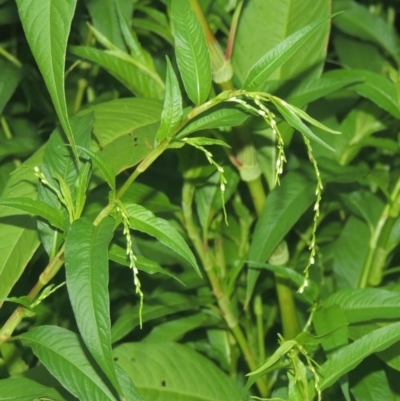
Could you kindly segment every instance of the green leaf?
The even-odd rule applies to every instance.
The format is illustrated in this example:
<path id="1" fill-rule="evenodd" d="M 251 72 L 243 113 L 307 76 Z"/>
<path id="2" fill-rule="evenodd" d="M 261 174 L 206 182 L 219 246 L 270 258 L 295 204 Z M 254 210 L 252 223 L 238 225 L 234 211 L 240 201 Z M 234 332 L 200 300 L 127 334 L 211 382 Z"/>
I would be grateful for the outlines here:
<path id="1" fill-rule="evenodd" d="M 347 77 L 350 78 L 362 78 L 364 82 L 351 86 L 349 89 L 370 100 L 389 113 L 396 118 L 400 120 L 400 113 L 396 85 L 384 76 L 367 70 L 335 70 L 328 73 L 331 78 L 339 76 L 343 78 Z"/>
<path id="2" fill-rule="evenodd" d="M 5 106 L 13 94 L 24 75 L 24 72 L 22 68 L 18 68 L 3 59 L 0 59 L 0 69 L 1 73 L 0 80 L 0 115 L 2 115 Z"/>
<path id="3" fill-rule="evenodd" d="M 212 80 L 210 59 L 206 41 L 202 27 L 193 10 L 189 1 L 173 0 L 171 2 L 172 20 L 174 28 L 175 48 L 177 62 L 186 91 L 191 101 L 197 105 L 204 103 L 207 99 L 211 89 L 211 80 Z"/>
<path id="4" fill-rule="evenodd" d="M 83 148 L 79 146 L 77 148 L 82 152 L 85 154 L 90 157 L 90 158 L 99 170 L 110 187 L 111 189 L 115 191 L 116 187 L 115 180 L 115 174 L 113 171 L 112 166 L 109 165 L 107 161 L 106 161 L 99 155 L 95 153 L 88 149 Z"/>
<path id="5" fill-rule="evenodd" d="M 362 272 L 368 252 L 368 246 L 366 246 L 370 240 L 370 232 L 366 223 L 351 215 L 350 217 L 341 231 L 339 237 L 334 245 L 333 264 L 333 269 L 336 285 L 338 289 L 349 288 L 356 288 L 358 285 L 359 277 Z"/>
<path id="6" fill-rule="evenodd" d="M 322 365 L 322 369 L 323 377 L 320 383 L 320 386 L 322 390 L 327 388 L 334 384 L 341 376 L 354 369 L 366 357 L 376 352 L 382 351 L 400 340 L 400 323 L 397 322 L 378 329 L 360 338 L 349 345 L 342 348 L 331 356 L 326 363 Z"/>
<path id="7" fill-rule="evenodd" d="M 130 203 L 124 205 L 129 217 L 130 226 L 134 229 L 143 232 L 156 238 L 163 244 L 176 252 L 187 260 L 201 277 L 201 273 L 197 264 L 197 262 L 191 250 L 185 241 L 179 233 L 167 220 L 157 217 L 147 209 L 139 205 Z"/>
<path id="8" fill-rule="evenodd" d="M 102 103 L 86 109 L 79 113 L 79 116 L 83 116 L 89 113 L 94 113 L 94 125 L 93 130 L 95 138 L 91 145 L 91 149 L 97 153 L 112 166 L 113 170 L 118 173 L 136 164 L 148 154 L 152 150 L 159 121 L 162 109 L 162 103 L 156 99 L 134 98 L 124 98 Z M 94 175 L 98 175 L 95 170 Z"/>
<path id="9" fill-rule="evenodd" d="M 331 11 L 331 5 L 329 0 L 320 0 L 316 2 L 312 0 L 252 0 L 245 3 L 239 21 L 232 58 L 235 74 L 239 82 L 243 83 L 250 69 L 267 53 L 290 35 L 303 28 L 308 24 L 328 15 Z M 296 56 L 291 59 L 289 63 L 283 64 L 270 78 L 275 79 L 300 79 L 316 78 L 321 74 L 326 53 L 330 26 L 326 24 L 317 31 L 308 39 L 307 46 L 303 46 L 297 51 Z"/>
<path id="10" fill-rule="evenodd" d="M 313 140 L 328 149 L 334 151 L 334 149 L 327 144 L 312 132 L 310 128 L 306 125 L 303 122 L 299 117 L 293 110 L 285 101 L 275 97 L 271 97 L 271 100 L 286 121 L 287 123 L 307 137 Z"/>
<path id="11" fill-rule="evenodd" d="M 63 215 L 60 210 L 55 208 L 48 205 L 44 202 L 40 201 L 36 201 L 30 198 L 26 198 L 20 197 L 21 198 L 16 198 L 0 199 L 0 205 L 6 206 L 27 212 L 45 219 L 51 224 L 55 227 L 63 231 L 65 230 L 65 224 Z"/>
<path id="12" fill-rule="evenodd" d="M 278 45 L 269 51 L 252 67 L 244 81 L 243 88 L 250 91 L 259 89 L 260 86 L 267 80 L 270 75 L 295 54 L 298 49 L 310 38 L 311 38 L 318 29 L 328 20 L 335 16 L 337 14 L 334 14 L 327 17 L 321 18 L 289 36 Z"/>
<path id="13" fill-rule="evenodd" d="M 179 83 L 169 59 L 167 58 L 166 87 L 166 92 L 163 110 L 161 117 L 161 123 L 156 135 L 158 142 L 160 142 L 170 135 L 172 130 L 181 122 L 183 114 L 182 103 L 182 98 Z"/>
<path id="14" fill-rule="evenodd" d="M 379 45 L 383 49 L 396 61 L 399 61 L 399 41 L 394 27 L 380 15 L 372 12 L 364 5 L 351 1 L 336 1 L 333 5 L 335 10 L 346 11 L 334 20 L 334 25 L 342 31 L 349 35 L 356 37 L 365 41 L 369 41 Z"/>
<path id="15" fill-rule="evenodd" d="M 163 292 L 156 297 L 151 299 L 146 298 L 146 302 L 144 304 L 142 314 L 142 319 L 143 323 L 151 320 L 188 310 L 198 309 L 201 304 L 201 300 L 197 297 L 190 297 L 179 293 Z M 123 312 L 123 313 L 114 324 L 112 328 L 112 339 L 113 343 L 117 342 L 129 333 L 140 324 L 139 313 L 139 305 L 138 305 Z"/>
<path id="16" fill-rule="evenodd" d="M 58 1 L 50 0 L 44 0 L 39 2 L 28 0 L 16 0 L 20 18 L 28 42 L 47 87 L 58 117 L 70 144 L 76 156 L 77 154 L 73 132 L 68 117 L 64 86 L 65 74 L 64 68 L 66 53 L 67 42 L 76 5 L 76 0 L 62 0 Z"/>
<path id="17" fill-rule="evenodd" d="M 0 206 L 0 300 L 6 298 L 9 294 L 11 290 L 22 274 L 26 266 L 34 254 L 40 243 L 36 225 L 36 218 L 21 212 L 17 212 L 5 206 Z M 37 195 L 37 178 L 34 174 L 33 167 L 40 164 L 43 153 L 43 148 L 41 148 L 16 171 L 10 177 L 2 194 L 2 199 L 20 197 L 36 199 Z"/>
<path id="18" fill-rule="evenodd" d="M 259 263 L 255 263 L 249 260 L 249 268 L 254 269 L 265 269 L 271 271 L 280 275 L 288 279 L 293 283 L 299 288 L 303 284 L 304 280 L 304 275 L 297 272 L 291 268 L 280 266 L 276 266 L 271 264 Z M 309 279 L 309 285 L 305 289 L 303 294 L 306 299 L 310 302 L 314 302 L 318 297 L 320 292 L 318 285 L 313 281 Z"/>
<path id="19" fill-rule="evenodd" d="M 175 275 L 162 268 L 159 264 L 153 261 L 148 259 L 142 255 L 135 255 L 137 259 L 135 260 L 136 267 L 140 270 L 150 274 L 160 273 L 168 276 L 173 278 L 182 283 Z M 125 249 L 117 245 L 113 244 L 110 249 L 109 254 L 109 259 L 121 265 L 125 266 L 130 267 L 130 262 Z"/>
<path id="20" fill-rule="evenodd" d="M 86 192 L 88 185 L 90 177 L 91 167 L 90 163 L 86 163 L 80 168 L 78 177 L 75 184 L 76 191 L 75 210 L 75 218 L 79 218 L 81 215 L 85 205 L 86 201 Z"/>
<path id="21" fill-rule="evenodd" d="M 173 212 L 180 210 L 179 206 L 171 203 L 171 202 L 165 193 L 158 190 L 154 187 L 138 182 L 134 182 L 127 190 L 121 198 L 122 203 L 129 202 L 139 204 L 145 207 L 154 213 Z"/>
<path id="22" fill-rule="evenodd" d="M 140 97 L 147 97 L 157 99 L 161 99 L 164 93 L 164 85 L 157 73 L 148 69 L 147 67 L 137 62 L 129 55 L 119 50 L 101 50 L 93 48 L 81 46 L 71 46 L 68 50 L 72 53 L 99 65 L 111 74 L 136 95 Z"/>
<path id="23" fill-rule="evenodd" d="M 65 398 L 55 389 L 51 387 L 47 387 L 33 380 L 18 377 L 11 378 L 0 380 L 0 401 L 30 401 L 43 398 L 51 398 L 52 400 L 65 401 Z"/>
<path id="24" fill-rule="evenodd" d="M 309 180 L 304 176 L 297 172 L 289 172 L 283 179 L 280 186 L 276 186 L 269 195 L 263 210 L 256 224 L 250 248 L 248 257 L 252 262 L 263 263 L 267 261 L 275 249 L 297 221 L 305 212 L 315 199 L 315 183 Z M 246 302 L 250 300 L 259 272 L 255 270 L 250 270 L 248 276 Z"/>
<path id="25" fill-rule="evenodd" d="M 348 328 L 347 326 L 348 322 L 343 309 L 336 305 L 329 306 L 318 309 L 313 316 L 313 324 L 318 335 L 322 335 L 326 333 L 332 333 L 331 335 L 322 341 L 322 346 L 325 352 L 329 354 L 340 348 L 342 346 L 348 344 Z"/>
<path id="26" fill-rule="evenodd" d="M 208 359 L 184 345 L 173 343 L 150 343 L 142 342 L 124 344 L 116 348 L 114 354 L 121 366 L 133 380 L 146 400 L 181 401 L 231 401 L 242 400 L 242 394 L 234 381 Z"/>
<path id="27" fill-rule="evenodd" d="M 193 138 L 186 138 L 182 139 L 183 144 L 184 143 L 191 144 L 201 146 L 206 146 L 215 145 L 230 148 L 232 147 L 225 142 L 221 140 L 211 138 L 203 137 L 195 137 Z"/>
<path id="28" fill-rule="evenodd" d="M 117 8 L 120 26 L 124 39 L 130 51 L 132 58 L 136 60 L 147 67 L 151 71 L 155 72 L 154 63 L 152 57 L 149 52 L 144 49 L 141 45 L 134 30 L 130 27 L 130 15 L 124 13 L 121 8 L 121 4 L 116 3 Z"/>
<path id="29" fill-rule="evenodd" d="M 74 221 L 67 235 L 65 250 L 66 279 L 69 296 L 79 330 L 85 343 L 92 355 L 119 393 L 122 393 L 117 380 L 111 353 L 111 330 L 108 287 L 108 246 L 113 236 L 114 220 L 110 217 L 103 220 L 98 226 L 94 226 L 90 220 L 84 218 Z"/>
<path id="30" fill-rule="evenodd" d="M 133 3 L 119 0 L 84 0 L 89 11 L 91 17 L 96 28 L 101 32 L 115 45 L 121 49 L 125 49 L 125 45 L 119 24 L 117 9 L 118 7 L 123 14 L 124 15 L 131 16 L 133 11 Z"/>
<path id="31" fill-rule="evenodd" d="M 76 164 L 73 159 L 71 148 L 65 144 L 62 134 L 61 129 L 57 128 L 52 133 L 46 144 L 42 162 L 40 169 L 45 176 L 47 181 L 54 187 L 59 189 L 65 195 L 68 200 L 68 204 L 69 214 L 61 203 L 56 194 L 46 185 L 40 183 L 38 190 L 38 199 L 54 207 L 63 211 L 66 220 L 71 220 L 72 210 L 74 206 L 75 196 L 75 186 L 79 172 Z M 82 116 L 75 116 L 70 119 L 71 126 L 73 130 L 76 144 L 84 148 L 90 148 L 90 139 L 94 118 L 93 113 L 90 112 Z M 61 244 L 62 239 L 58 232 L 51 227 L 46 222 L 39 220 L 38 225 L 41 239 L 44 247 L 50 256 L 54 256 L 54 252 Z"/>
<path id="32" fill-rule="evenodd" d="M 334 293 L 324 300 L 324 306 L 328 307 L 335 305 L 340 306 L 344 311 L 347 319 L 349 323 L 355 323 L 373 320 L 390 319 L 400 319 L 400 301 L 397 292 L 394 292 L 377 288 L 367 288 L 365 289 L 345 289 Z"/>
<path id="33" fill-rule="evenodd" d="M 392 390 L 385 372 L 384 366 L 375 356 L 370 356 L 363 361 L 355 370 L 350 373 L 350 382 L 355 384 L 352 385 L 351 391 L 356 401 L 374 401 L 378 399 L 382 399 L 389 400 L 394 398 L 392 395 Z"/>
<path id="34" fill-rule="evenodd" d="M 307 80 L 301 81 L 299 85 L 296 86 L 295 90 L 291 92 L 287 100 L 289 103 L 298 107 L 303 107 L 312 102 L 336 91 L 356 83 L 358 83 L 363 80 L 362 78 L 352 77 L 346 77 L 340 78 L 339 74 L 334 78 L 330 78 L 329 73 L 325 73 L 318 79 Z"/>
<path id="35" fill-rule="evenodd" d="M 226 104 L 221 104 L 203 113 L 189 121 L 176 137 L 180 138 L 196 131 L 214 129 L 212 128 L 230 127 L 243 124 L 249 117 L 250 115 L 234 107 L 236 105 Z"/>
<path id="36" fill-rule="evenodd" d="M 94 362 L 89 356 L 78 335 L 66 329 L 54 326 L 48 326 L 44 325 L 35 328 L 24 334 L 19 337 L 23 344 L 30 347 L 41 362 L 60 383 L 70 392 L 81 401 L 92 401 L 95 399 L 101 401 L 118 401 L 117 395 L 112 392 L 105 383 L 94 366 Z M 138 396 L 132 401 L 143 401 Z M 122 384 L 126 379 L 120 378 Z"/>
<path id="37" fill-rule="evenodd" d="M 207 325 L 207 326 L 218 323 L 218 319 L 213 319 L 205 313 L 198 313 L 189 316 L 175 319 L 171 319 L 165 323 L 161 323 L 154 327 L 150 333 L 142 340 L 144 341 L 154 343 L 163 343 L 171 341 L 178 341 L 187 333 L 200 327 Z"/>

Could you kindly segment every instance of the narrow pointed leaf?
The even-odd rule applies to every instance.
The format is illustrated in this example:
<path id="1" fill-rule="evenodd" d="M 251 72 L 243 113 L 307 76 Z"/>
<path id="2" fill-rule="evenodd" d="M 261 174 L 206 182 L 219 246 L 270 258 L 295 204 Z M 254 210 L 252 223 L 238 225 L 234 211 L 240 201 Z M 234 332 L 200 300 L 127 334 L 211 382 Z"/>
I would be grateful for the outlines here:
<path id="1" fill-rule="evenodd" d="M 68 292 L 79 330 L 85 343 L 93 357 L 118 391 L 121 392 L 116 376 L 113 359 L 111 353 L 111 330 L 109 304 L 108 283 L 109 279 L 108 272 L 108 246 L 113 236 L 114 222 L 113 218 L 106 218 L 98 226 L 94 226 L 91 221 L 86 218 L 81 218 L 73 223 L 67 235 L 65 254 L 66 277 Z"/>
<path id="2" fill-rule="evenodd" d="M 23 345 L 31 347 L 33 351 L 40 361 L 50 372 L 64 387 L 81 401 L 90 401 L 94 400 L 105 401 L 117 401 L 117 396 L 113 394 L 99 375 L 99 373 L 94 366 L 94 361 L 89 357 L 79 336 L 68 330 L 60 327 L 43 325 L 35 328 L 24 334 L 19 337 Z"/>
<path id="3" fill-rule="evenodd" d="M 344 312 L 349 323 L 353 323 L 369 321 L 377 319 L 400 319 L 400 300 L 397 292 L 376 288 L 366 288 L 364 289 L 345 289 L 334 293 L 325 300 L 323 304 L 327 307 L 335 305 L 340 307 Z"/>
<path id="4" fill-rule="evenodd" d="M 2 114 L 5 106 L 13 94 L 24 75 L 24 72 L 22 68 L 18 68 L 7 61 L 0 59 L 0 68 L 1 72 L 0 81 L 0 115 Z"/>
<path id="5" fill-rule="evenodd" d="M 331 356 L 325 364 L 323 365 L 321 370 L 323 377 L 320 383 L 320 388 L 325 389 L 329 387 L 337 381 L 342 376 L 353 369 L 368 356 L 374 353 L 385 350 L 385 349 L 399 341 L 400 341 L 400 322 L 397 322 L 378 329 L 360 338 L 349 345 L 342 348 Z"/>
<path id="6" fill-rule="evenodd" d="M 317 30 L 325 23 L 336 14 L 335 14 L 322 18 L 310 24 L 286 38 L 285 40 L 265 54 L 250 70 L 244 82 L 243 87 L 248 90 L 256 90 L 265 82 L 270 75 L 296 53 L 296 52 L 308 39 L 312 37 Z"/>
<path id="7" fill-rule="evenodd" d="M 183 112 L 182 105 L 182 98 L 178 80 L 175 74 L 172 65 L 167 57 L 166 89 L 166 93 L 164 102 L 164 106 L 161 117 L 161 123 L 156 135 L 157 140 L 160 142 L 165 139 L 182 119 Z"/>
<path id="8" fill-rule="evenodd" d="M 99 155 L 89 150 L 78 146 L 78 149 L 82 152 L 89 156 L 95 165 L 99 170 L 108 184 L 112 190 L 115 190 L 115 174 L 112 169 L 112 167 L 108 164 L 109 163 L 105 160 Z"/>
<path id="9" fill-rule="evenodd" d="M 304 281 L 304 275 L 295 271 L 291 268 L 264 263 L 256 263 L 249 261 L 249 268 L 264 269 L 271 271 L 280 275 L 281 276 L 286 278 L 296 285 L 298 289 Z M 306 299 L 310 301 L 310 303 L 314 302 L 318 297 L 320 292 L 317 284 L 313 281 L 309 279 L 309 285 L 305 289 L 303 294 Z"/>
<path id="10" fill-rule="evenodd" d="M 192 138 L 185 138 L 181 141 L 188 144 L 192 144 L 200 146 L 204 146 L 215 145 L 230 148 L 230 145 L 229 145 L 225 142 L 221 140 L 203 137 L 196 137 Z"/>
<path id="11" fill-rule="evenodd" d="M 187 125 L 181 130 L 177 136 L 180 138 L 196 131 L 224 127 L 230 127 L 243 124 L 250 116 L 233 105 L 231 104 L 221 104 L 196 117 L 187 123 Z"/>
<path id="12" fill-rule="evenodd" d="M 164 85 L 161 79 L 155 71 L 148 69 L 146 65 L 136 61 L 129 55 L 119 50 L 101 50 L 94 48 L 83 46 L 70 46 L 69 51 L 74 54 L 97 64 L 106 70 L 136 95 L 139 96 L 157 99 L 162 99 L 164 92 Z"/>
<path id="13" fill-rule="evenodd" d="M 269 195 L 263 210 L 257 222 L 250 247 L 249 254 L 249 260 L 253 262 L 258 262 L 265 263 L 282 240 L 315 199 L 315 183 L 311 181 L 301 174 L 297 172 L 289 172 L 283 179 L 280 186 L 276 186 Z M 248 276 L 246 302 L 250 300 L 256 281 L 259 275 L 259 271 L 255 270 L 249 270 Z"/>
<path id="14" fill-rule="evenodd" d="M 55 208 L 49 205 L 44 202 L 35 200 L 28 198 L 16 198 L 0 199 L 0 205 L 6 206 L 18 209 L 32 214 L 38 216 L 42 217 L 55 227 L 61 230 L 65 230 L 65 225 L 63 215 L 61 210 Z"/>
<path id="15" fill-rule="evenodd" d="M 13 210 L 5 206 L 0 206 L 0 300 L 6 298 L 9 294 L 11 290 L 22 274 L 26 266 L 39 246 L 40 242 L 39 236 L 37 232 L 36 217 L 30 216 L 23 212 Z M 21 197 L 35 199 L 37 198 L 37 178 L 34 174 L 33 167 L 40 164 L 43 153 L 43 147 L 22 165 L 27 167 L 15 171 L 10 177 L 2 194 L 2 199 Z M 2 305 L 2 301 L 0 301 L 0 306 Z"/>
<path id="16" fill-rule="evenodd" d="M 70 124 L 68 118 L 68 114 L 65 96 L 64 82 L 65 74 L 64 67 L 65 63 L 67 42 L 76 5 L 76 0 L 45 0 L 41 1 L 23 0 L 16 0 L 19 14 L 29 45 L 37 63 L 51 97 L 55 109 L 64 131 L 72 147 L 75 154 L 77 154 L 75 146 L 75 142 Z"/>
<path id="17" fill-rule="evenodd" d="M 122 344 L 115 349 L 114 354 L 121 366 L 133 380 L 137 382 L 138 390 L 142 393 L 145 400 L 174 401 L 240 401 L 244 399 L 239 388 L 233 379 L 225 373 L 211 361 L 189 347 L 189 346 L 170 342 L 162 343 L 141 342 Z"/>
<path id="18" fill-rule="evenodd" d="M 21 401 L 44 400 L 49 400 L 66 401 L 54 387 L 47 387 L 33 380 L 21 377 L 13 377 L 6 379 L 0 380 L 0 401 Z"/>
<path id="19" fill-rule="evenodd" d="M 271 97 L 271 100 L 288 124 L 297 130 L 310 139 L 315 141 L 323 146 L 328 149 L 334 151 L 334 149 L 327 144 L 312 132 L 310 128 L 306 125 L 303 122 L 294 111 L 292 111 L 289 105 L 284 101 L 280 99 L 275 97 Z"/>
<path id="20" fill-rule="evenodd" d="M 205 301 L 198 297 L 192 297 L 176 292 L 164 292 L 152 299 L 147 299 L 144 305 L 142 313 L 142 322 L 144 323 L 148 321 L 181 312 L 191 310 L 197 310 L 203 305 L 212 301 L 209 299 Z M 139 305 L 137 305 L 123 312 L 121 316 L 117 319 L 112 328 L 112 339 L 113 343 L 118 341 L 140 325 L 139 309 Z"/>
<path id="21" fill-rule="evenodd" d="M 176 56 L 178 65 L 186 91 L 191 101 L 197 105 L 205 102 L 210 92 L 212 76 L 210 60 L 207 45 L 202 27 L 188 1 L 172 0 L 171 5 L 174 30 Z"/>
<path id="22" fill-rule="evenodd" d="M 176 252 L 187 260 L 198 273 L 201 277 L 201 274 L 194 255 L 185 241 L 179 233 L 167 220 L 157 217 L 147 209 L 139 205 L 133 204 L 126 204 L 124 206 L 128 214 L 131 228 L 141 231 L 158 239 L 163 244 Z"/>
<path id="23" fill-rule="evenodd" d="M 138 254 L 140 255 L 135 255 L 137 259 L 136 260 L 136 267 L 140 270 L 145 272 L 149 274 L 154 274 L 158 273 L 166 275 L 175 279 L 182 284 L 183 284 L 175 275 L 164 269 L 156 262 L 148 259 L 142 255 Z M 130 262 L 125 249 L 117 245 L 113 244 L 110 249 L 109 254 L 109 259 L 121 265 L 125 266 L 130 267 Z"/>

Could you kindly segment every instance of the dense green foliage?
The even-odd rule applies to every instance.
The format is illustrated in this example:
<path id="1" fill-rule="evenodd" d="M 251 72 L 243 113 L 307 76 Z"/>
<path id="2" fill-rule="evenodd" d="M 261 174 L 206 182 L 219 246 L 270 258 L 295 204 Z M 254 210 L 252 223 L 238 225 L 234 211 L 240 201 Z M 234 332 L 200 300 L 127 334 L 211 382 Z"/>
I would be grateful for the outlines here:
<path id="1" fill-rule="evenodd" d="M 43 0 L 0 0 L 0 400 L 242 401 L 251 399 L 363 401 L 400 400 L 400 279 L 400 157 L 400 40 L 396 30 L 396 13 L 390 2 L 343 0 Z"/>

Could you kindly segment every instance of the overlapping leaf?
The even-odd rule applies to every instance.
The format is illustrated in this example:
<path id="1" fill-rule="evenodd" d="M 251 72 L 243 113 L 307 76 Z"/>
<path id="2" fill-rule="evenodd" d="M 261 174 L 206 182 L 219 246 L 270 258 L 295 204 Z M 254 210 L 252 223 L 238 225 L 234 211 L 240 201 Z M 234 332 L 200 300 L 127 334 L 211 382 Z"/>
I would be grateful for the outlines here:
<path id="1" fill-rule="evenodd" d="M 99 373 L 94 366 L 94 361 L 88 355 L 81 340 L 75 333 L 60 327 L 43 325 L 35 328 L 24 334 L 19 337 L 24 345 L 31 347 L 41 362 L 63 386 L 81 401 L 93 401 L 93 399 L 101 401 L 117 401 L 118 397 L 105 383 Z M 142 397 L 138 396 L 131 401 L 142 401 Z M 122 385 L 126 380 L 123 376 L 119 379 Z"/>
<path id="2" fill-rule="evenodd" d="M 54 106 L 64 131 L 76 154 L 75 142 L 69 120 L 65 96 L 64 81 L 65 74 L 64 70 L 67 42 L 76 5 L 76 0 L 45 0 L 40 2 L 28 0 L 17 0 L 19 15 L 29 44 L 50 94 Z"/>
<path id="3" fill-rule="evenodd" d="M 175 50 L 178 65 L 186 91 L 191 101 L 197 105 L 205 102 L 210 92 L 212 79 L 210 59 L 207 46 L 202 27 L 188 1 L 172 0 L 171 4 L 173 25 L 174 25 Z"/>
<path id="4" fill-rule="evenodd" d="M 129 217 L 129 221 L 131 228 L 143 232 L 156 238 L 163 244 L 176 252 L 186 259 L 197 272 L 201 275 L 197 262 L 191 250 L 185 241 L 179 233 L 167 220 L 157 217 L 147 209 L 137 204 L 125 204 L 124 206 Z"/>
<path id="5" fill-rule="evenodd" d="M 98 226 L 94 226 L 91 221 L 85 218 L 81 218 L 73 223 L 67 235 L 65 253 L 66 278 L 69 296 L 80 332 L 85 343 L 93 357 L 118 391 L 121 392 L 117 379 L 111 352 L 111 328 L 109 306 L 108 283 L 108 246 L 113 236 L 114 222 L 112 218 L 106 218 Z"/>

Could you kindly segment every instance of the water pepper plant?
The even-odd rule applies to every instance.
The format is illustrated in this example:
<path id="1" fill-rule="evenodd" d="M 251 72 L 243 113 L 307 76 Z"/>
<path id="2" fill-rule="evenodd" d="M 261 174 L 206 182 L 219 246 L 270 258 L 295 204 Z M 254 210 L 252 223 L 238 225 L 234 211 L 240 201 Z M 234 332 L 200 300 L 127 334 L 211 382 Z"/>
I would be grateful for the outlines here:
<path id="1" fill-rule="evenodd" d="M 399 129 L 400 107 L 398 14 L 391 4 L 345 0 L 240 1 L 230 0 L 6 0 L 0 1 L 0 123 L 0 400 L 215 401 L 270 400 L 400 400 L 399 374 L 400 306 L 399 257 L 400 229 Z"/>

